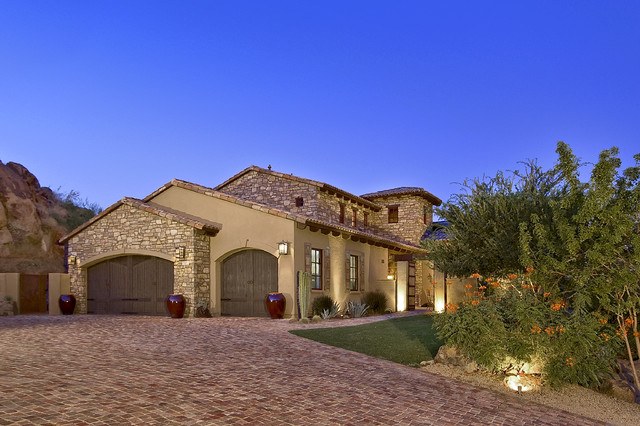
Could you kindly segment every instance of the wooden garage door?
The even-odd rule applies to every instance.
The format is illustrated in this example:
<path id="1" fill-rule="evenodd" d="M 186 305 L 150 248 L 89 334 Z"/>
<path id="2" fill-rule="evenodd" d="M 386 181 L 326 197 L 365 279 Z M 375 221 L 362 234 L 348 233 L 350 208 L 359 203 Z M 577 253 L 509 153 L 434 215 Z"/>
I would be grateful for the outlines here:
<path id="1" fill-rule="evenodd" d="M 268 316 L 264 304 L 264 300 L 267 293 L 277 291 L 278 283 L 278 273 L 277 258 L 266 252 L 258 250 L 247 250 L 235 254 L 223 261 L 222 270 L 221 314 L 232 316 Z"/>
<path id="2" fill-rule="evenodd" d="M 102 314 L 166 315 L 165 298 L 173 292 L 173 263 L 163 259 L 147 256 L 124 256 L 110 259 L 88 268 L 87 309 L 88 313 Z"/>

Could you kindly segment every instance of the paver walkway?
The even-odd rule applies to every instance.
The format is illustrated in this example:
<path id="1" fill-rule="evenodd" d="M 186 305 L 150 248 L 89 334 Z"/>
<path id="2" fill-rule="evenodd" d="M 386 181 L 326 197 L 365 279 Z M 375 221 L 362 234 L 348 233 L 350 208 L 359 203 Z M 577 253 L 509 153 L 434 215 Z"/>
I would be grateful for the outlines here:
<path id="1" fill-rule="evenodd" d="M 522 405 L 518 399 L 386 361 L 323 345 L 290 334 L 286 331 L 295 326 L 284 320 L 225 318 L 175 320 L 155 317 L 75 316 L 20 316 L 0 319 L 0 424 L 248 424 L 334 425 L 505 424 L 598 424 L 591 420 L 538 405 Z"/>

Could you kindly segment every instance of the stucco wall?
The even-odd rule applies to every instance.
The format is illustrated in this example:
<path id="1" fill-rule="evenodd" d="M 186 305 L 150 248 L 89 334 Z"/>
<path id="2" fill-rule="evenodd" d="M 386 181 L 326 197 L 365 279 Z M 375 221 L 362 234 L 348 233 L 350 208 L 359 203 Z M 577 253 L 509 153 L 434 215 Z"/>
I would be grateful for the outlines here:
<path id="1" fill-rule="evenodd" d="M 295 247 L 300 251 L 304 249 L 304 245 L 308 243 L 314 248 L 323 249 L 329 249 L 329 258 L 324 257 L 323 262 L 329 262 L 331 282 L 329 290 L 313 290 L 311 296 L 312 300 L 320 295 L 325 294 L 330 296 L 344 308 L 349 300 L 360 301 L 364 293 L 378 289 L 387 292 L 388 288 L 378 286 L 379 281 L 385 282 L 388 271 L 387 259 L 388 255 L 387 249 L 353 241 L 339 236 L 326 235 L 319 232 L 312 232 L 308 229 L 302 230 L 296 229 Z M 364 259 L 363 266 L 363 272 L 364 286 L 363 291 L 348 291 L 346 283 L 346 264 L 348 253 L 360 256 Z M 297 255 L 295 261 L 295 270 L 305 271 L 305 259 L 303 255 Z"/>
<path id="2" fill-rule="evenodd" d="M 68 254 L 77 258 L 77 262 L 69 264 L 70 289 L 77 299 L 77 313 L 87 313 L 87 267 L 109 258 L 125 255 L 136 254 L 153 255 L 167 259 L 173 259 L 177 247 L 184 246 L 186 250 L 184 259 L 174 261 L 174 293 L 182 293 L 187 301 L 186 316 L 193 316 L 193 306 L 200 300 L 208 301 L 208 281 L 209 238 L 204 232 L 178 222 L 152 214 L 124 204 L 91 225 L 68 241 Z"/>
<path id="3" fill-rule="evenodd" d="M 295 223 L 290 220 L 209 196 L 173 186 L 152 199 L 153 202 L 222 224 L 222 228 L 216 236 L 210 239 L 209 259 L 210 279 L 210 306 L 213 314 L 220 314 L 221 280 L 221 269 L 222 261 L 232 254 L 244 249 L 257 249 L 265 251 L 278 258 L 278 275 L 279 291 L 283 293 L 287 299 L 286 316 L 292 315 L 294 303 L 293 299 L 295 278 L 294 259 L 298 253 L 296 245 L 292 243 L 291 254 L 280 256 L 277 250 L 277 243 L 284 240 L 293 243 Z M 302 257 L 303 248 L 299 248 Z"/>

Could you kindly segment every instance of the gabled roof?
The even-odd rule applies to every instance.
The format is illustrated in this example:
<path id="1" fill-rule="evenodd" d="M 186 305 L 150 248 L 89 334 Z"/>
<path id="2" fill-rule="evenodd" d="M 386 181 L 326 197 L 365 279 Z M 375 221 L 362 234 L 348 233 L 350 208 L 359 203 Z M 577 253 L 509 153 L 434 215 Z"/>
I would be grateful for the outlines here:
<path id="1" fill-rule="evenodd" d="M 370 200 L 374 200 L 382 198 L 405 195 L 416 195 L 421 197 L 427 200 L 432 204 L 438 206 L 442 204 L 442 200 L 422 188 L 418 187 L 399 187 L 397 188 L 389 189 L 361 195 L 362 198 Z"/>
<path id="2" fill-rule="evenodd" d="M 146 212 L 178 222 L 191 227 L 205 231 L 209 235 L 214 236 L 223 228 L 221 224 L 179 211 L 154 203 L 149 203 L 134 198 L 126 197 L 112 205 L 93 218 L 86 222 L 58 240 L 59 245 L 63 243 L 116 209 L 123 205 L 127 205 Z"/>
<path id="3" fill-rule="evenodd" d="M 174 179 L 161 187 L 145 198 L 143 201 L 148 203 L 159 194 L 174 186 L 246 207 L 272 215 L 292 220 L 303 227 L 307 226 L 313 231 L 321 231 L 326 234 L 330 233 L 335 236 L 341 235 L 352 240 L 364 242 L 402 252 L 418 252 L 423 251 L 422 247 L 386 233 L 374 233 L 357 229 L 341 224 L 337 224 L 286 211 L 263 204 L 247 200 L 200 185 L 177 179 Z"/>
<path id="4" fill-rule="evenodd" d="M 230 183 L 250 172 L 257 172 L 291 180 L 297 182 L 304 183 L 315 187 L 332 195 L 336 195 L 352 202 L 371 209 L 375 211 L 380 211 L 382 207 L 375 203 L 363 198 L 326 183 L 309 179 L 298 177 L 291 174 L 286 174 L 266 169 L 254 165 L 245 169 L 214 188 L 216 190 L 221 190 Z"/>

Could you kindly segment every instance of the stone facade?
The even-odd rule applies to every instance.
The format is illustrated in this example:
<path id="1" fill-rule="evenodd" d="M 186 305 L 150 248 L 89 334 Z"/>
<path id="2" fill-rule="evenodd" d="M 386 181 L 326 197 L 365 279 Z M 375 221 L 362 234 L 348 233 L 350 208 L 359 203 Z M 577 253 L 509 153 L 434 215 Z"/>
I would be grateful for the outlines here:
<path id="1" fill-rule="evenodd" d="M 245 200 L 249 200 L 302 215 L 314 217 L 319 209 L 318 202 L 318 188 L 298 178 L 279 176 L 282 174 L 270 173 L 264 173 L 252 170 L 223 186 L 218 190 Z M 303 199 L 303 206 L 296 207 L 296 200 L 299 196 Z"/>
<path id="2" fill-rule="evenodd" d="M 388 196 L 374 200 L 378 204 L 385 207 L 381 210 L 373 215 L 373 226 L 394 235 L 400 236 L 406 240 L 415 244 L 419 244 L 424 233 L 431 224 L 433 219 L 432 206 L 429 202 L 420 196 L 408 195 L 401 195 L 397 196 Z M 398 206 L 398 223 L 389 223 L 388 219 L 389 211 L 389 206 Z M 425 208 L 427 213 L 426 222 L 424 219 Z"/>
<path id="3" fill-rule="evenodd" d="M 276 172 L 260 170 L 251 170 L 238 177 L 218 187 L 220 191 L 245 200 L 249 200 L 330 223 L 342 225 L 364 231 L 373 231 L 380 230 L 378 212 L 370 207 L 371 203 L 364 200 L 354 201 L 359 197 L 350 197 L 337 194 L 323 188 L 321 183 Z M 341 206 L 344 206 L 344 222 L 340 222 L 340 216 Z M 303 198 L 303 206 L 296 206 L 296 198 Z M 365 226 L 365 212 L 368 217 L 368 226 Z M 356 218 L 354 226 L 354 211 Z"/>
<path id="4" fill-rule="evenodd" d="M 77 313 L 87 313 L 87 267 L 84 263 L 91 259 L 95 261 L 128 254 L 158 254 L 173 258 L 177 247 L 185 247 L 185 259 L 174 260 L 174 293 L 182 293 L 187 301 L 186 315 L 192 315 L 194 305 L 201 301 L 208 305 L 209 301 L 210 246 L 209 241 L 210 237 L 203 231 L 168 218 L 159 216 L 127 204 L 123 204 L 118 207 L 92 224 L 81 232 L 68 240 L 68 255 L 78 260 L 69 264 L 70 284 L 71 291 L 77 298 Z"/>

